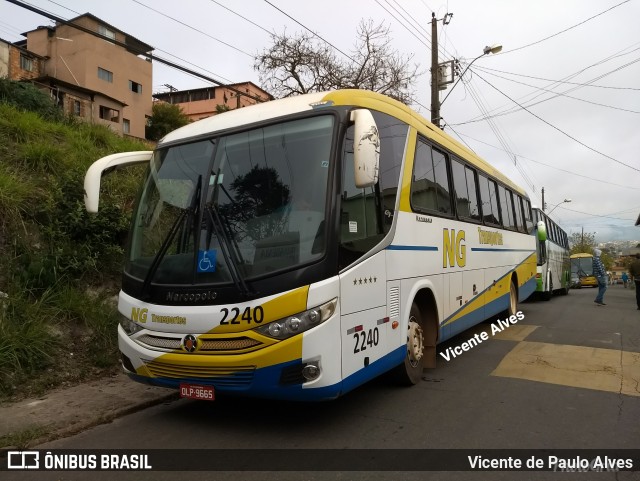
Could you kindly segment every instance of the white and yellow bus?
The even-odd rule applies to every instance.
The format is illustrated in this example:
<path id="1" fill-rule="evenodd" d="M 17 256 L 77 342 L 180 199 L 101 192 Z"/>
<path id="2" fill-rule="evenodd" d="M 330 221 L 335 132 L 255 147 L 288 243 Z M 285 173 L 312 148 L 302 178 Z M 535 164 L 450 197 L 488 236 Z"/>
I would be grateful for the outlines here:
<path id="1" fill-rule="evenodd" d="M 572 275 L 576 277 L 578 280 L 575 287 L 579 288 L 584 287 L 598 287 L 598 282 L 596 277 L 593 273 L 593 255 L 590 253 L 575 253 L 570 256 L 571 269 Z"/>
<path id="2" fill-rule="evenodd" d="M 534 207 L 533 212 L 534 224 L 539 225 L 540 221 L 546 228 L 545 240 L 539 238 L 537 246 L 537 256 L 538 264 L 536 293 L 545 300 L 549 301 L 554 293 L 564 295 L 568 294 L 571 286 L 571 273 L 569 241 L 566 232 L 560 227 L 540 209 Z"/>
<path id="3" fill-rule="evenodd" d="M 208 400 L 223 392 L 282 399 L 319 400 L 335 398 L 391 369 L 405 384 L 417 384 L 426 368 L 435 367 L 437 344 L 496 314 L 517 312 L 517 303 L 536 290 L 536 249 L 530 204 L 525 192 L 492 167 L 404 105 L 382 95 L 358 89 L 302 95 L 235 110 L 190 124 L 165 136 L 154 151 L 115 154 L 96 161 L 85 176 L 86 209 L 97 212 L 101 174 L 108 169 L 141 162 L 150 165 L 133 215 L 118 306 L 121 318 L 118 334 L 123 368 L 134 380 L 180 390 L 181 396 Z"/>

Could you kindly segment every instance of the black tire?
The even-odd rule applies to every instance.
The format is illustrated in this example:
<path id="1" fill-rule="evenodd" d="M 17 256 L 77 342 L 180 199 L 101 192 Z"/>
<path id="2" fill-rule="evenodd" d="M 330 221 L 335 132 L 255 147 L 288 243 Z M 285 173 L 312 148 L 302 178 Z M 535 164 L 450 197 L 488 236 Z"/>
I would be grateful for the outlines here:
<path id="1" fill-rule="evenodd" d="M 509 305 L 507 310 L 507 314 L 509 317 L 516 314 L 518 311 L 518 291 L 514 280 L 512 278 L 510 286 L 509 301 Z"/>
<path id="2" fill-rule="evenodd" d="M 410 310 L 408 323 L 407 340 L 407 353 L 403 363 L 396 367 L 393 372 L 393 376 L 399 384 L 407 386 L 415 385 L 421 381 L 423 375 L 424 363 L 424 322 L 420 310 L 414 302 Z"/>
<path id="3" fill-rule="evenodd" d="M 549 281 L 549 290 L 543 293 L 543 300 L 546 301 L 550 301 L 552 297 L 553 293 L 553 285 L 552 278 L 550 278 Z"/>

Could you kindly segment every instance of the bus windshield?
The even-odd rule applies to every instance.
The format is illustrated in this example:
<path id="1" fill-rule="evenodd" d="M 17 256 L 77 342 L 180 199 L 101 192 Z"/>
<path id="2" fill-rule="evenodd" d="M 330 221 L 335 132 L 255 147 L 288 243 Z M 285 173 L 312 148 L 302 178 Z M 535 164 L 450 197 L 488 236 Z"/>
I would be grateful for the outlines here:
<path id="1" fill-rule="evenodd" d="M 576 274 L 580 277 L 585 277 L 593 275 L 593 262 L 591 257 L 581 257 L 577 258 L 571 258 L 571 269 L 572 273 Z"/>
<path id="2" fill-rule="evenodd" d="M 333 116 L 326 115 L 262 127 L 236 134 L 215 137 L 158 149 L 152 157 L 149 170 L 133 220 L 124 272 L 147 283 L 170 284 L 214 284 L 236 282 L 311 262 L 323 256 L 325 247 L 324 225 L 330 156 L 334 122 Z"/>

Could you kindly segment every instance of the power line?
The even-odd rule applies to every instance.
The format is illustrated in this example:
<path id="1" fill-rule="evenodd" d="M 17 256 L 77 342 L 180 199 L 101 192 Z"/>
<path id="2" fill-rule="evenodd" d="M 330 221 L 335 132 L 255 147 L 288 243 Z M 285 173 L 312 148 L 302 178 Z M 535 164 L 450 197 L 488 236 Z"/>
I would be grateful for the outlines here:
<path id="1" fill-rule="evenodd" d="M 589 69 L 614 59 L 631 53 L 640 49 L 640 48 L 636 48 L 624 54 L 619 53 L 631 47 L 626 47 L 626 48 L 616 53 L 582 69 L 567 76 L 564 80 L 576 77 Z M 613 70 L 600 75 L 588 81 L 588 83 L 592 83 L 638 62 L 640 59 L 636 59 Z M 531 98 L 526 106 L 529 107 L 545 102 L 555 97 L 554 96 L 543 99 L 537 102 L 533 102 L 533 100 L 543 95 L 543 93 L 539 93 Z M 495 116 L 500 116 L 512 113 L 518 111 L 518 107 L 511 107 L 493 115 Z M 461 125 L 476 122 L 483 120 L 482 118 L 476 117 L 467 121 L 455 124 L 456 125 Z M 575 87 L 566 90 L 562 93 L 569 93 L 581 87 Z M 519 98 L 523 99 L 534 94 L 531 92 Z M 552 87 L 555 82 L 547 87 Z M 499 109 L 493 109 L 494 112 Z"/>
<path id="2" fill-rule="evenodd" d="M 523 74 L 514 73 L 496 69 L 489 68 L 485 66 L 475 66 L 479 69 L 488 72 L 497 72 L 509 75 L 534 79 L 535 80 L 539 80 L 560 84 L 566 84 L 579 86 L 584 87 L 588 87 L 608 89 L 619 90 L 625 90 L 640 91 L 640 88 L 628 87 L 621 87 L 611 86 L 597 85 L 585 83 L 572 82 L 561 80 L 555 80 L 539 77 Z"/>
<path id="3" fill-rule="evenodd" d="M 627 219 L 615 217 L 613 217 L 609 215 L 603 215 L 584 212 L 571 209 L 562 206 L 558 206 L 558 208 L 572 212 L 586 215 L 594 217 L 605 218 L 616 220 L 631 221 L 636 219 Z"/>
<path id="4" fill-rule="evenodd" d="M 521 175 L 523 179 L 529 186 L 535 194 L 535 186 L 533 182 L 517 162 L 516 157 L 511 148 L 507 140 L 502 133 L 498 126 L 492 118 L 487 117 L 487 123 L 494 134 L 496 138 L 503 147 L 504 151 L 510 154 L 510 161 L 512 161 Z M 488 112 L 480 95 L 471 84 L 465 84 L 472 98 L 483 114 Z"/>
<path id="5" fill-rule="evenodd" d="M 427 45 L 426 41 L 422 39 L 413 31 L 402 22 L 391 12 L 378 0 L 375 0 L 378 5 L 382 8 L 390 15 L 406 30 L 412 35 L 422 44 L 426 47 L 429 48 L 431 44 Z M 386 2 L 390 7 L 397 11 L 389 2 Z"/>
<path id="6" fill-rule="evenodd" d="M 549 93 L 553 93 L 554 95 L 544 100 L 545 101 L 550 100 L 559 96 L 560 96 L 587 103 L 594 105 L 608 108 L 622 111 L 632 113 L 640 114 L 640 111 L 626 109 L 596 102 L 568 95 L 566 93 L 558 92 L 522 82 L 503 76 L 489 72 L 485 72 L 488 74 L 505 80 L 532 88 L 538 90 Z M 494 116 L 501 115 L 499 114 Z"/>
<path id="7" fill-rule="evenodd" d="M 408 11 L 396 0 L 392 0 L 407 16 L 409 21 L 414 25 L 416 26 L 416 30 L 422 30 L 424 33 L 425 38 L 429 38 L 430 34 L 430 32 L 425 29 L 420 23 L 416 21 Z M 387 1 L 389 4 L 388 0 Z"/>
<path id="8" fill-rule="evenodd" d="M 539 120 L 556 130 L 577 143 L 590 150 L 621 165 L 625 166 L 640 173 L 640 169 L 620 161 L 588 145 L 567 133 L 531 111 L 513 99 L 493 85 L 476 72 L 477 76 L 495 90 L 504 96 L 524 110 L 535 117 Z"/>
<path id="9" fill-rule="evenodd" d="M 153 60 L 212 83 L 216 85 L 222 86 L 235 93 L 257 101 L 262 102 L 265 100 L 257 96 L 247 93 L 213 78 L 152 54 L 145 50 L 122 42 L 115 39 L 109 38 L 109 42 L 148 59 Z M 103 39 L 106 38 L 97 32 L 78 24 L 69 21 L 24 2 L 17 0 L 5 0 L 8 2 L 48 18 L 57 22 L 74 28 L 88 34 Z"/>
<path id="10" fill-rule="evenodd" d="M 634 187 L 615 183 L 591 177 L 569 170 L 565 169 L 523 156 L 519 154 L 514 154 L 519 158 L 521 158 L 534 163 L 542 165 L 546 167 L 581 177 L 597 182 L 603 183 L 611 185 L 622 188 L 634 190 L 640 190 L 640 187 Z M 496 149 L 503 150 L 502 148 L 488 143 L 473 137 L 466 134 L 461 134 L 462 136 Z M 450 126 L 447 127 L 451 128 Z"/>
<path id="11" fill-rule="evenodd" d="M 196 28 L 169 15 L 164 13 L 137 0 L 131 0 L 134 2 L 154 12 L 178 23 L 220 43 L 241 53 L 253 58 L 253 55 L 238 48 L 203 31 Z"/>
<path id="12" fill-rule="evenodd" d="M 330 46 L 351 60 L 357 63 L 352 57 L 341 50 L 315 32 L 310 29 L 287 13 L 273 4 L 267 0 L 263 0 L 268 4 L 299 25 L 316 37 Z"/>
<path id="13" fill-rule="evenodd" d="M 210 73 L 219 77 L 230 83 L 234 83 L 233 81 L 223 76 L 211 71 L 192 62 L 178 56 L 160 48 L 154 47 L 154 50 L 157 50 L 188 64 L 198 68 L 206 72 Z M 50 2 L 72 12 L 77 15 L 81 15 L 81 13 L 74 10 L 52 0 L 47 0 Z M 199 77 L 185 72 L 184 73 L 200 80 L 203 80 Z"/>
<path id="14" fill-rule="evenodd" d="M 267 33 L 271 35 L 272 33 L 270 31 L 258 24 L 245 17 L 231 9 L 223 5 L 215 0 L 209 0 L 212 2 L 227 10 L 232 13 L 248 22 L 257 27 L 261 29 Z"/>
<path id="15" fill-rule="evenodd" d="M 559 35 L 577 27 L 608 12 L 632 0 L 626 0 L 605 10 L 593 16 L 588 18 L 581 22 L 565 29 L 554 34 L 539 40 L 526 45 L 509 50 L 501 52 L 502 55 L 513 52 L 535 45 Z"/>

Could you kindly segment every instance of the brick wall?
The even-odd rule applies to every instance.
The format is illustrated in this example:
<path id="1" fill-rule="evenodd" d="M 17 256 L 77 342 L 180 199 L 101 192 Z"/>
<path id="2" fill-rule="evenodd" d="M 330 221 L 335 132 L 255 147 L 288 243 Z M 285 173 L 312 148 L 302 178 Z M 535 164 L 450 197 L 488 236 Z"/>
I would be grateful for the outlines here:
<path id="1" fill-rule="evenodd" d="M 10 47 L 9 52 L 9 78 L 13 80 L 32 79 L 41 76 L 44 67 L 44 63 L 42 59 L 33 56 L 15 47 Z M 23 69 L 23 62 L 20 57 L 24 57 L 30 65 L 31 70 Z"/>

